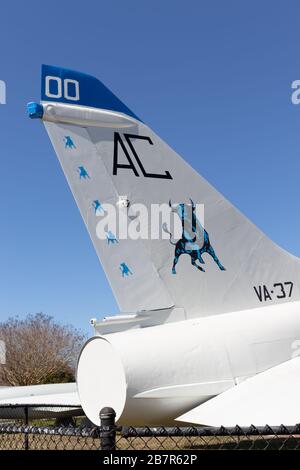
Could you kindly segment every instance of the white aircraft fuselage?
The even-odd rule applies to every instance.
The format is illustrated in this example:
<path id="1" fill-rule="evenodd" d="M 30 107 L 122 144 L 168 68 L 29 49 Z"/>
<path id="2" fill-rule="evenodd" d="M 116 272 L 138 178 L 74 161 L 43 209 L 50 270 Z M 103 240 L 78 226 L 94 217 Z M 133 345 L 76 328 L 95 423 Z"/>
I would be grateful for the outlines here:
<path id="1" fill-rule="evenodd" d="M 143 425 L 173 424 L 176 418 L 192 408 L 229 389 L 248 378 L 289 360 L 297 354 L 299 348 L 300 328 L 300 301 L 284 304 L 194 319 L 152 327 L 135 329 L 103 336 L 93 337 L 85 346 L 79 359 L 77 377 L 78 391 L 84 411 L 92 421 L 97 422 L 99 412 L 103 406 L 112 406 L 117 413 L 117 419 L 120 424 Z M 113 377 L 106 372 L 114 370 L 117 373 Z"/>

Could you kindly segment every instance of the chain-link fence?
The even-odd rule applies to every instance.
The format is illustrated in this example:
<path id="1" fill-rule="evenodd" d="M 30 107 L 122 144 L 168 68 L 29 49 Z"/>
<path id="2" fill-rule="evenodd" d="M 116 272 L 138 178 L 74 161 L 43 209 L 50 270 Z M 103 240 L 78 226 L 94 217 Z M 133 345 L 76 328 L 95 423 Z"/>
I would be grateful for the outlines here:
<path id="1" fill-rule="evenodd" d="M 261 450 L 300 449 L 300 425 L 290 427 L 283 426 L 275 427 L 258 427 L 252 426 L 248 428 L 242 428 L 238 426 L 232 428 L 184 427 L 166 428 L 162 427 L 158 428 L 131 428 L 123 429 L 121 434 L 116 439 L 116 448 L 121 449 L 136 450 L 227 450 L 239 449 L 249 450 Z"/>
<path id="2" fill-rule="evenodd" d="M 149 451 L 164 450 L 206 450 L 243 449 L 247 450 L 300 449 L 300 425 L 290 426 L 272 426 L 243 428 L 238 426 L 231 428 L 222 427 L 218 428 L 194 426 L 169 428 L 163 427 L 120 427 L 114 424 L 114 411 L 108 408 L 103 409 L 101 415 L 101 426 L 96 426 L 86 420 L 79 407 L 52 405 L 35 405 L 27 406 L 7 405 L 0 407 L 0 450 L 145 450 Z"/>
<path id="3" fill-rule="evenodd" d="M 91 424 L 84 416 L 81 408 L 72 406 L 60 405 L 48 405 L 39 404 L 30 406 L 18 405 L 6 405 L 0 406 L 0 450 L 97 450 L 101 448 L 99 432 L 100 428 Z"/>

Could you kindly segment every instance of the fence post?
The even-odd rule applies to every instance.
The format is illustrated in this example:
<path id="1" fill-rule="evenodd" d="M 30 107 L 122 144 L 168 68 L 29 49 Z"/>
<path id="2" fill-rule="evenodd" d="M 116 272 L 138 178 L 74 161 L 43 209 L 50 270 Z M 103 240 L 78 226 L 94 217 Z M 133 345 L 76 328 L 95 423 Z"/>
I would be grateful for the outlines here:
<path id="1" fill-rule="evenodd" d="M 101 433 L 100 431 L 101 450 L 115 450 L 116 446 L 116 431 L 115 420 L 116 414 L 113 408 L 109 407 L 105 407 L 101 409 L 100 413 Z"/>
<path id="2" fill-rule="evenodd" d="M 29 412 L 27 404 L 24 409 L 25 414 L 25 418 L 24 423 L 26 427 L 26 429 L 29 423 Z M 27 432 L 25 432 L 25 437 L 24 435 L 25 440 L 24 444 L 25 450 L 29 450 L 29 436 Z"/>

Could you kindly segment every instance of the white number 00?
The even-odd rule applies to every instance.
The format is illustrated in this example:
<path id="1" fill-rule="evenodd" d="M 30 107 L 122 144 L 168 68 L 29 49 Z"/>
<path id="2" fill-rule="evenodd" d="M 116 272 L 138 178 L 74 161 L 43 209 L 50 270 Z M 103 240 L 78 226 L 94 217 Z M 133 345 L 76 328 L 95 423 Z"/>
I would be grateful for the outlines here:
<path id="1" fill-rule="evenodd" d="M 66 99 L 73 101 L 79 101 L 80 97 L 79 90 L 79 83 L 77 80 L 67 79 L 62 80 L 61 78 L 53 76 L 46 76 L 45 81 L 45 93 L 47 97 L 52 98 L 61 98 L 62 96 Z M 57 93 L 50 93 L 50 84 L 55 82 L 57 87 Z M 75 95 L 69 95 L 69 86 L 73 84 L 73 91 L 75 88 Z"/>

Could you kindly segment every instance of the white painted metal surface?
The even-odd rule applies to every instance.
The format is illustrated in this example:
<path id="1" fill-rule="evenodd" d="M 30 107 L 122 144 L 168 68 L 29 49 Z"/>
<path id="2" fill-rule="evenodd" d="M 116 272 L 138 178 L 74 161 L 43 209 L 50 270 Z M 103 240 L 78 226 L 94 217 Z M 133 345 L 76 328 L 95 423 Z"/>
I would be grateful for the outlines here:
<path id="1" fill-rule="evenodd" d="M 284 309 L 279 305 L 167 324 L 152 327 L 130 330 L 105 336 L 105 341 L 111 343 L 111 350 L 109 354 L 98 353 L 97 357 L 91 345 L 100 339 L 96 337 L 89 341 L 83 350 L 85 356 L 94 368 L 94 372 L 86 373 L 77 377 L 80 399 L 84 410 L 90 420 L 98 416 L 100 409 L 112 402 L 109 395 L 115 389 L 111 382 L 114 370 L 118 370 L 115 365 L 115 356 L 119 357 L 122 367 L 126 380 L 126 398 L 123 409 L 118 408 L 118 416 L 120 424 L 172 424 L 177 417 L 197 406 L 233 387 L 247 378 L 254 376 L 290 359 L 295 351 L 294 344 L 300 336 L 300 302 L 295 302 L 286 305 Z M 94 389 L 93 396 L 81 395 L 81 387 Z M 87 366 L 81 363 L 80 356 L 78 370 L 84 370 Z M 260 407 L 262 422 L 264 418 Z M 106 401 L 101 401 L 100 397 L 104 397 Z"/>
<path id="2" fill-rule="evenodd" d="M 44 123 L 98 255 L 122 311 L 131 312 L 176 307 L 183 307 L 188 318 L 217 314 L 257 307 L 261 305 L 254 288 L 263 285 L 272 286 L 280 282 L 293 281 L 292 300 L 300 300 L 300 261 L 276 245 L 267 237 L 164 142 L 145 124 L 120 112 L 118 118 L 132 124 L 129 130 L 122 130 L 117 121 L 117 112 L 59 103 L 48 103 L 44 105 Z M 175 249 L 168 239 L 124 239 L 114 245 L 108 245 L 106 240 L 100 240 L 97 236 L 97 225 L 99 221 L 92 205 L 94 199 L 117 206 L 120 199 L 125 194 L 131 206 L 136 203 L 142 204 L 150 212 L 151 204 L 166 204 L 170 201 L 178 203 L 187 203 L 192 199 L 195 203 L 204 204 L 205 226 L 212 246 L 225 270 L 220 270 L 213 258 L 207 253 L 203 255 L 205 274 L 192 265 L 190 256 L 182 255 L 176 267 L 176 274 L 171 273 Z M 116 145 L 115 136 L 116 131 L 129 153 L 130 149 L 125 135 L 135 136 L 131 142 L 144 168 L 150 173 L 163 174 L 167 170 L 173 179 L 144 177 L 137 163 L 136 173 L 131 169 L 121 168 L 114 174 L 114 159 L 117 148 L 121 164 L 128 164 L 121 145 Z M 124 260 L 133 274 L 124 279 L 120 274 L 119 265 Z M 285 303 L 290 300 L 288 296 L 272 295 L 272 303 Z M 77 169 L 80 164 L 87 170 L 89 177 L 80 179 Z M 65 136 L 71 137 L 75 148 L 65 149 Z M 72 116 L 79 125 L 71 124 Z M 51 105 L 55 111 L 55 115 L 50 113 Z M 199 156 L 205 165 L 205 156 Z M 132 163 L 135 156 L 131 153 Z"/>
<path id="3" fill-rule="evenodd" d="M 61 384 L 52 384 L 25 386 L 7 387 L 0 387 L 0 418 L 24 418 L 24 409 L 20 408 L 5 408 L 4 405 L 29 405 L 34 417 L 49 417 L 81 415 L 82 411 L 76 383 L 63 383 Z M 62 405 L 52 407 L 49 405 Z M 39 405 L 36 409 L 33 405 Z M 41 405 L 47 405 L 42 407 Z"/>
<path id="4" fill-rule="evenodd" d="M 101 337 L 97 337 L 89 340 L 81 352 L 77 369 L 77 376 L 78 390 L 80 397 L 80 402 L 86 403 L 86 408 L 85 413 L 93 423 L 100 425 L 100 421 L 99 414 L 105 403 L 116 411 L 116 417 L 118 420 L 124 408 L 126 397 L 126 382 L 124 369 L 120 359 L 117 353 L 110 343 L 105 339 Z"/>
<path id="5" fill-rule="evenodd" d="M 300 358 L 298 357 L 281 364 L 255 376 L 247 380 L 235 387 L 182 415 L 177 418 L 178 422 L 188 422 L 196 424 L 216 426 L 225 426 L 229 427 L 237 425 L 246 427 L 255 423 L 255 426 L 265 426 L 267 422 L 271 426 L 275 426 L 280 424 L 293 425 L 300 421 L 300 410 L 298 405 L 300 393 Z"/>

